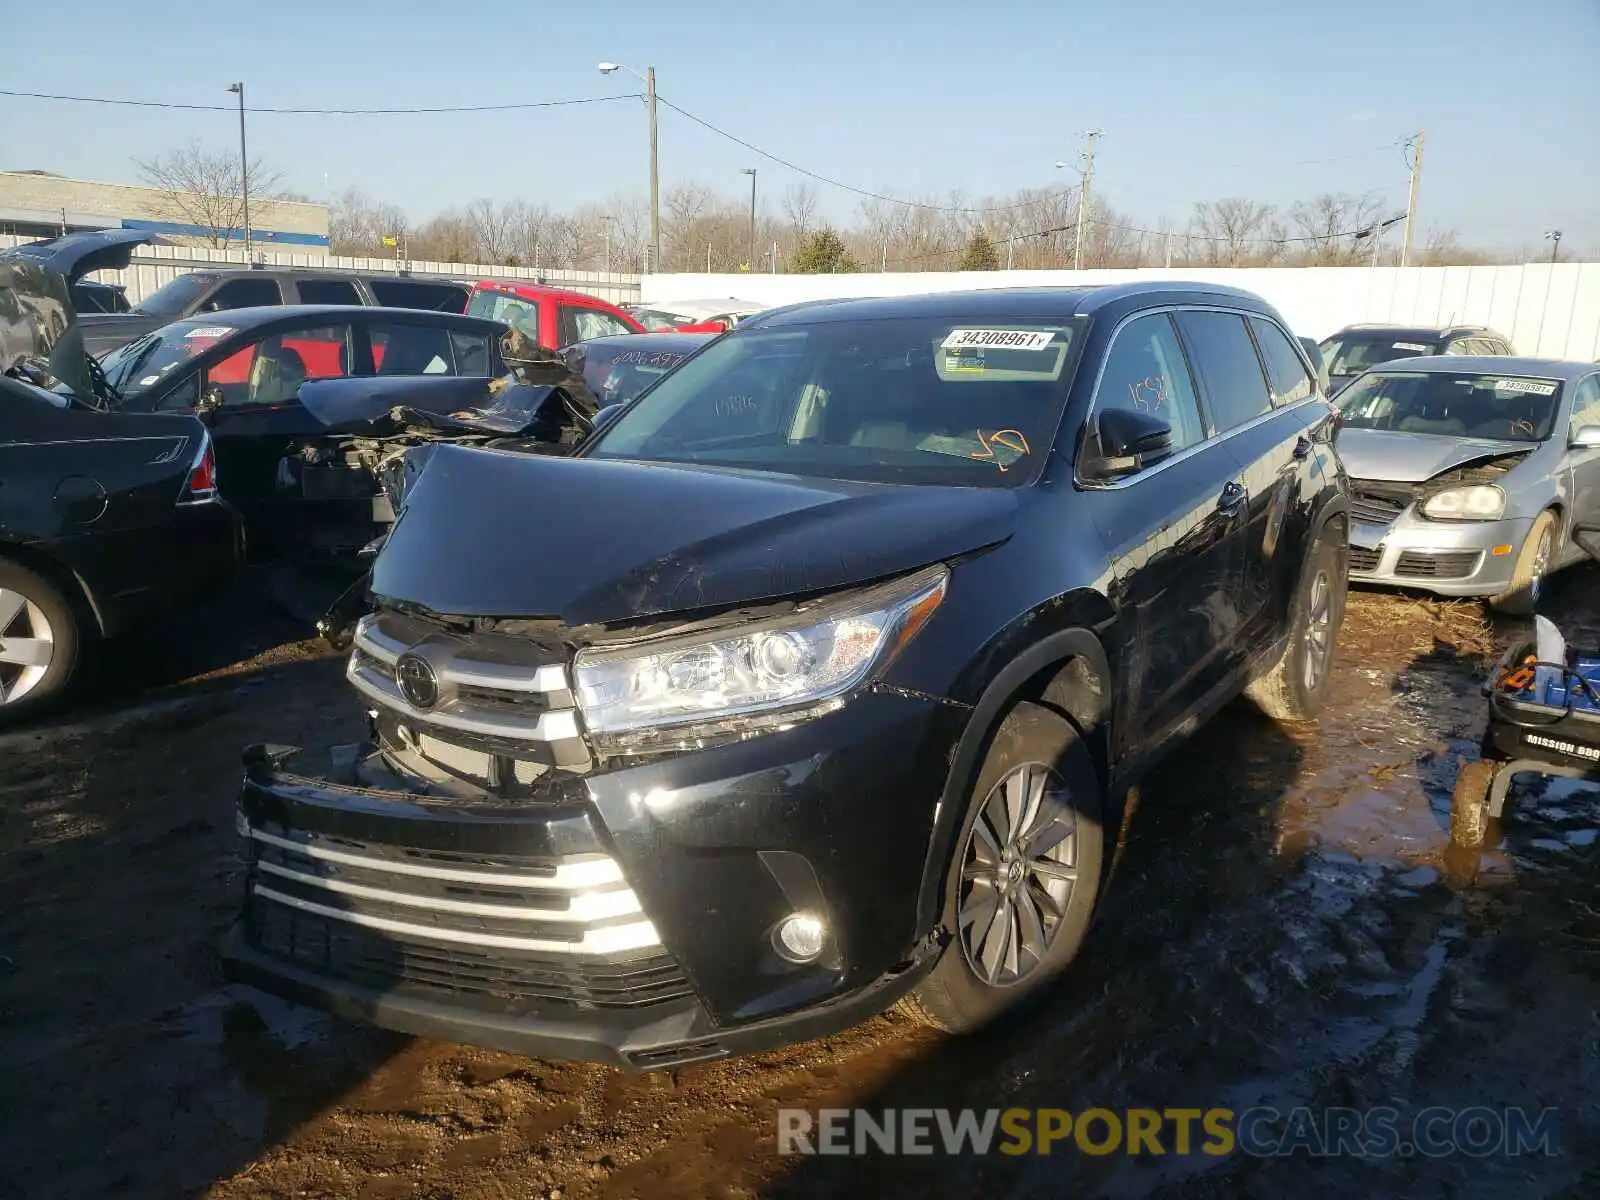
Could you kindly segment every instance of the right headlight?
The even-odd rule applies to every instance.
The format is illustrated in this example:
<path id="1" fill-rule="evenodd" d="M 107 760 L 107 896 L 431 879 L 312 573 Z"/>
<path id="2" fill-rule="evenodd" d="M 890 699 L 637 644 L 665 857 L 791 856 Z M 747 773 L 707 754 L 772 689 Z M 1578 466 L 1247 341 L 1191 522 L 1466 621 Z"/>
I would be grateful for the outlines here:
<path id="1" fill-rule="evenodd" d="M 836 705 L 920 631 L 944 597 L 949 571 L 939 567 L 852 594 L 846 600 L 824 598 L 782 618 L 709 634 L 671 637 L 580 651 L 574 665 L 578 703 L 590 733 L 606 735 L 711 727 L 707 732 L 739 732 L 767 726 Z"/>
<path id="2" fill-rule="evenodd" d="M 1493 485 L 1475 485 L 1444 490 L 1428 498 L 1421 506 L 1422 516 L 1437 520 L 1478 521 L 1498 520 L 1504 515 L 1506 499 L 1502 489 Z"/>

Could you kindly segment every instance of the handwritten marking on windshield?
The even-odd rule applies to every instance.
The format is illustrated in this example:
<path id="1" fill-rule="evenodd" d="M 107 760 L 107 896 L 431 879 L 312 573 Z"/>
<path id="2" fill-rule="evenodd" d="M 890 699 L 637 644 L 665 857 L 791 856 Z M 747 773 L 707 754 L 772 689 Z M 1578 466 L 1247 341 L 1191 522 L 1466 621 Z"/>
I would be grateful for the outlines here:
<path id="1" fill-rule="evenodd" d="M 980 429 L 976 432 L 983 449 L 971 453 L 969 457 L 976 460 L 993 461 L 1002 474 L 1009 470 L 1010 463 L 1001 460 L 996 453 L 996 447 L 1014 452 L 1017 456 L 1027 456 L 1032 452 L 1023 433 L 1013 429 L 1003 429 L 988 433 Z"/>

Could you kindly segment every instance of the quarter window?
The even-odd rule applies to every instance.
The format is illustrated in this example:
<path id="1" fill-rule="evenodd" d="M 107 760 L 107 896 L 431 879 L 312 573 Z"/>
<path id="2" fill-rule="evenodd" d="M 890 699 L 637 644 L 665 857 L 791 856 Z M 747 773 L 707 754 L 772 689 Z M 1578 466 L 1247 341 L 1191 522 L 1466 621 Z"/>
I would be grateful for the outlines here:
<path id="1" fill-rule="evenodd" d="M 1208 311 L 1186 311 L 1178 316 L 1204 390 L 1210 414 L 1218 433 L 1225 432 L 1270 411 L 1271 403 L 1262 367 L 1250 339 L 1242 316 L 1235 313 Z"/>
<path id="2" fill-rule="evenodd" d="M 1117 333 L 1108 353 L 1094 403 L 1094 410 L 1121 409 L 1145 412 L 1166 421 L 1171 428 L 1174 453 L 1204 441 L 1205 435 L 1189 370 L 1169 314 L 1161 313 L 1137 317 Z"/>
<path id="3" fill-rule="evenodd" d="M 1250 317 L 1249 321 L 1266 366 L 1273 404 L 1279 406 L 1294 404 L 1309 398 L 1315 390 L 1316 385 L 1286 334 L 1272 322 L 1260 317 Z"/>
<path id="4" fill-rule="evenodd" d="M 378 376 L 411 375 L 456 375 L 457 371 L 450 331 L 421 325 L 397 324 L 375 324 L 369 327 L 374 367 Z"/>

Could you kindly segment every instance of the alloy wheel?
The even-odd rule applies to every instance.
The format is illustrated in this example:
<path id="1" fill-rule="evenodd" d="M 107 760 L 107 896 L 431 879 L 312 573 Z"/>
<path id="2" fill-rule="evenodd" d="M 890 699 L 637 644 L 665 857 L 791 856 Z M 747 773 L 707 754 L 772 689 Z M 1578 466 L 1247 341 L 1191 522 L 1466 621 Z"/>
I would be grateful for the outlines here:
<path id="1" fill-rule="evenodd" d="M 1307 619 L 1304 634 L 1303 681 L 1307 692 L 1315 692 L 1326 670 L 1331 646 L 1333 629 L 1332 614 L 1332 588 L 1326 571 L 1320 571 L 1313 580 L 1307 608 Z"/>
<path id="2" fill-rule="evenodd" d="M 18 702 L 37 687 L 47 674 L 55 653 L 54 632 L 42 609 L 20 592 L 0 587 L 0 706 Z"/>
<path id="3" fill-rule="evenodd" d="M 1025 763 L 1014 768 L 994 786 L 978 812 L 963 849 L 961 887 L 957 910 L 960 942 L 969 965 L 979 980 L 993 987 L 1008 987 L 1028 977 L 1044 960 L 1061 927 L 1077 878 L 1077 825 L 1069 791 L 1062 777 L 1043 763 Z"/>

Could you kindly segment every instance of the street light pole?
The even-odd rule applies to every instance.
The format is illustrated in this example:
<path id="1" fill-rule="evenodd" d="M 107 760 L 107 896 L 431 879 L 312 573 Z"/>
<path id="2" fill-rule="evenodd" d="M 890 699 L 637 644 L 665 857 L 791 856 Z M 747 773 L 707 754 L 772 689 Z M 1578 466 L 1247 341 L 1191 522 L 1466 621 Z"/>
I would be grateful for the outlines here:
<path id="1" fill-rule="evenodd" d="M 740 169 L 742 174 L 748 175 L 751 179 L 751 195 L 749 215 L 749 267 L 752 272 L 756 270 L 756 204 L 757 170 L 753 168 Z"/>
<path id="2" fill-rule="evenodd" d="M 1550 260 L 1551 264 L 1555 264 L 1558 260 L 1559 243 L 1563 235 L 1561 230 L 1556 229 L 1546 232 L 1545 237 L 1552 242 L 1552 247 Z"/>
<path id="3" fill-rule="evenodd" d="M 244 243 L 247 263 L 251 260 L 252 242 L 249 209 L 248 161 L 246 139 L 245 97 L 244 82 L 238 81 L 229 86 L 228 91 L 238 95 L 242 212 Z"/>
<path id="4" fill-rule="evenodd" d="M 660 200 L 658 146 L 658 110 L 654 66 L 649 66 L 644 75 L 622 64 L 602 62 L 597 65 L 600 73 L 608 75 L 620 70 L 626 70 L 645 83 L 649 136 L 650 174 L 651 241 L 647 273 L 660 273 Z"/>

